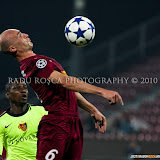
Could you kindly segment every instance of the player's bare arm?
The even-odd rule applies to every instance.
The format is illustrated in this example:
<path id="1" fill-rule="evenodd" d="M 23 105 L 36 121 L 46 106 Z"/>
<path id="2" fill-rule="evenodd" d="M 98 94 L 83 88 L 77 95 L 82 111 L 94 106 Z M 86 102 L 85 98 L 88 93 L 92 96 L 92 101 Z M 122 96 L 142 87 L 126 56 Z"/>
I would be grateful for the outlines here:
<path id="1" fill-rule="evenodd" d="M 104 89 L 99 87 L 94 86 L 84 82 L 75 77 L 69 76 L 67 76 L 57 71 L 53 71 L 50 76 L 49 79 L 53 82 L 59 84 L 65 88 L 69 90 L 76 91 L 74 92 L 88 93 L 98 95 L 110 101 L 110 104 L 113 104 L 118 102 L 118 101 L 122 104 L 120 105 L 124 105 L 122 98 L 118 93 L 118 92 L 113 91 Z"/>
<path id="2" fill-rule="evenodd" d="M 90 113 L 92 118 L 94 118 L 95 122 L 95 128 L 98 128 L 100 132 L 104 132 L 102 133 L 106 132 L 106 125 L 107 127 L 106 118 L 102 113 L 100 113 L 98 109 L 84 98 L 80 93 L 77 92 L 75 93 L 77 98 L 78 106 L 83 109 Z"/>

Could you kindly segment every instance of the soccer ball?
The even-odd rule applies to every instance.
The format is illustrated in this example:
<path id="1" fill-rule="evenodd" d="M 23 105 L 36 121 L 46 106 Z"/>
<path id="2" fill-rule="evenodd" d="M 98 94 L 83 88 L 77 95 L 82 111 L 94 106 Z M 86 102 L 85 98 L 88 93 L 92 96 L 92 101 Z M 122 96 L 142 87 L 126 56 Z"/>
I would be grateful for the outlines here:
<path id="1" fill-rule="evenodd" d="M 65 36 L 69 43 L 73 44 L 74 45 L 79 47 L 86 46 L 88 44 L 94 39 L 95 35 L 95 27 L 93 23 L 88 18 L 81 16 L 77 16 L 75 17 L 68 21 L 68 22 L 65 27 Z"/>

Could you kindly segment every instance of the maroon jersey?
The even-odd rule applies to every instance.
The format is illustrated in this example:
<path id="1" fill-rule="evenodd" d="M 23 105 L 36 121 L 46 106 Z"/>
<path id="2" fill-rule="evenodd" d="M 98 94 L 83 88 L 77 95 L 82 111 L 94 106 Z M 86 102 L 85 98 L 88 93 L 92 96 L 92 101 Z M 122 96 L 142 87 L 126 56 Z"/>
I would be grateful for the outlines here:
<path id="1" fill-rule="evenodd" d="M 49 78 L 50 74 L 55 70 L 61 72 L 61 73 L 65 73 L 64 69 L 62 67 L 58 62 L 51 58 L 44 56 L 40 55 L 36 55 L 25 59 L 20 62 L 20 68 L 22 75 L 26 78 L 26 82 L 29 83 L 32 88 L 33 88 L 41 102 L 47 111 L 65 111 L 72 112 L 74 113 L 78 111 L 78 107 L 77 100 L 75 94 L 75 92 L 67 90 L 60 85 L 51 83 L 48 78 Z"/>

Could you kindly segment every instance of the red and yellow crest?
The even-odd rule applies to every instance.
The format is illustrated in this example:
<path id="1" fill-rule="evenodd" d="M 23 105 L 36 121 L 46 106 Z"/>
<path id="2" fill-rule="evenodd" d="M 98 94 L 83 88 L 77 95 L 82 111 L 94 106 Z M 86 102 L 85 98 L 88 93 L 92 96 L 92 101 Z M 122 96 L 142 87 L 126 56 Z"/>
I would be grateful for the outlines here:
<path id="1" fill-rule="evenodd" d="M 19 124 L 18 128 L 25 132 L 27 129 L 27 123 L 25 122 L 26 123 Z"/>

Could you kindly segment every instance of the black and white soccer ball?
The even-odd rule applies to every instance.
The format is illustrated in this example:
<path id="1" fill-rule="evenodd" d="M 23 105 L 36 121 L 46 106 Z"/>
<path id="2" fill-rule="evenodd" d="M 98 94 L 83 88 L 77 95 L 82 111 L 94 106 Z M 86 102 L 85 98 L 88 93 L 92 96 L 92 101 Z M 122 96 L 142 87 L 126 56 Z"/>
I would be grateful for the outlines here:
<path id="1" fill-rule="evenodd" d="M 80 47 L 88 45 L 94 38 L 95 36 L 95 27 L 91 20 L 88 19 L 88 18 L 81 16 L 77 16 L 75 17 L 68 21 L 68 22 L 65 27 L 65 36 L 69 43 L 70 43 L 76 46 Z"/>

